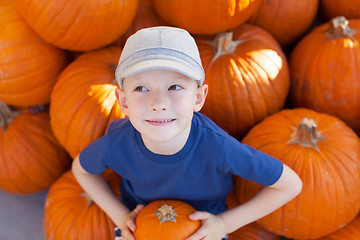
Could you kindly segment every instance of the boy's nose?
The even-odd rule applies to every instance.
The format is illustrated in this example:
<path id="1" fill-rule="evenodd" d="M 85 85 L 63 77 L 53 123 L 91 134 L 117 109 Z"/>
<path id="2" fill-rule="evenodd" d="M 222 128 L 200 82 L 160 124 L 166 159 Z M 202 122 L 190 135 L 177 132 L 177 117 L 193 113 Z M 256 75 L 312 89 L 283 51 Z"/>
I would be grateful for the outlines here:
<path id="1" fill-rule="evenodd" d="M 166 97 L 161 94 L 156 94 L 152 99 L 151 107 L 153 111 L 165 111 L 167 108 L 167 101 Z"/>

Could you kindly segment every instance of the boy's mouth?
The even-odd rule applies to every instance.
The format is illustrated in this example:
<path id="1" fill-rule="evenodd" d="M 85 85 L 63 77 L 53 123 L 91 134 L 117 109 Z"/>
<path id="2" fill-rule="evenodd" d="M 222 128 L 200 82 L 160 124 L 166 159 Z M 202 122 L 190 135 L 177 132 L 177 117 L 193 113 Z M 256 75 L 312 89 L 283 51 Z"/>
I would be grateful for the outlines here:
<path id="1" fill-rule="evenodd" d="M 175 119 L 155 119 L 151 120 L 146 120 L 146 122 L 150 123 L 150 124 L 158 126 L 165 125 L 169 124 L 175 121 Z"/>

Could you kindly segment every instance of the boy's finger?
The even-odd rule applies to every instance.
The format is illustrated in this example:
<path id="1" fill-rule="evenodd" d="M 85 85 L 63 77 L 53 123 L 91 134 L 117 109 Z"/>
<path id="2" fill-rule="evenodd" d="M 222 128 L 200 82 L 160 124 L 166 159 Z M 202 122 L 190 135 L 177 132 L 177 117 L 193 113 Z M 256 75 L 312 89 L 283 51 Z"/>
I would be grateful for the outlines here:
<path id="1" fill-rule="evenodd" d="M 140 211 L 144 208 L 144 205 L 140 204 L 138 204 L 134 210 L 132 211 L 136 213 L 136 215 L 138 215 Z"/>
<path id="2" fill-rule="evenodd" d="M 207 212 L 205 212 L 197 211 L 189 215 L 189 218 L 192 220 L 202 220 L 206 219 L 210 217 L 210 214 Z"/>
<path id="3" fill-rule="evenodd" d="M 135 239 L 131 232 L 127 230 L 123 230 L 125 231 L 122 231 L 122 238 L 126 240 L 135 240 Z"/>
<path id="4" fill-rule="evenodd" d="M 136 228 L 136 226 L 134 222 L 135 221 L 128 221 L 128 224 L 127 224 L 129 228 L 132 232 L 134 232 Z"/>
<path id="5" fill-rule="evenodd" d="M 202 229 L 201 227 L 200 229 L 195 232 L 195 233 L 188 238 L 185 239 L 187 240 L 194 240 L 203 239 L 205 237 L 205 233 Z"/>

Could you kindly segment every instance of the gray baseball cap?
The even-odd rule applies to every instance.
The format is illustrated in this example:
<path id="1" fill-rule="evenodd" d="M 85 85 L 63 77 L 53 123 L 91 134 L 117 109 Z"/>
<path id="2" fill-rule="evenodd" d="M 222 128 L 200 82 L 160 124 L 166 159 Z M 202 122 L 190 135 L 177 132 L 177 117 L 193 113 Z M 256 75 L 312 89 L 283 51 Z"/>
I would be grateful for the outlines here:
<path id="1" fill-rule="evenodd" d="M 199 86 L 203 84 L 205 76 L 200 57 L 198 48 L 194 39 L 186 30 L 173 27 L 161 26 L 141 29 L 129 37 L 126 42 L 121 55 L 119 61 L 115 74 L 120 88 L 122 88 L 123 79 L 132 75 L 145 71 L 155 69 L 163 69 L 172 70 L 178 72 L 196 80 Z"/>

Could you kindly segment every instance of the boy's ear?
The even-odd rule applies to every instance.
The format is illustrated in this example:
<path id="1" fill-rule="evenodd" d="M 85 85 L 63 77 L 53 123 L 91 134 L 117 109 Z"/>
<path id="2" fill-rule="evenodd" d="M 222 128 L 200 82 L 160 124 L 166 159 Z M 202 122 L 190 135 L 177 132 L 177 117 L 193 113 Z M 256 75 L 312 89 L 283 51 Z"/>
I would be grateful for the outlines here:
<path id="1" fill-rule="evenodd" d="M 196 112 L 200 111 L 203 106 L 205 102 L 206 97 L 208 92 L 208 86 L 207 84 L 203 84 L 203 85 L 197 88 L 196 97 L 194 107 L 194 111 Z"/>
<path id="2" fill-rule="evenodd" d="M 124 91 L 117 87 L 115 90 L 115 95 L 120 108 L 122 112 L 126 115 L 128 114 L 128 107 L 126 99 L 126 96 Z"/>

